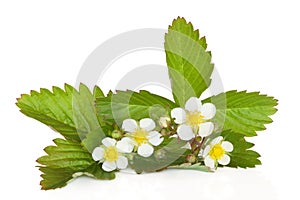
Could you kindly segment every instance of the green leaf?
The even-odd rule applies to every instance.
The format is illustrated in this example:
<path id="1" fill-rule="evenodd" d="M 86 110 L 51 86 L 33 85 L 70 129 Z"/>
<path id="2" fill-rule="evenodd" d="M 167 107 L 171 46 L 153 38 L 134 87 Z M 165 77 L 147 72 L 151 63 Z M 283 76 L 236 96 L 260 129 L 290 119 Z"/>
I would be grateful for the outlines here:
<path id="1" fill-rule="evenodd" d="M 102 90 L 97 86 L 95 86 L 93 92 L 94 98 L 104 97 L 105 96 Z"/>
<path id="2" fill-rule="evenodd" d="M 94 130 L 99 129 L 100 125 L 96 112 L 95 105 L 94 107 L 95 102 L 95 98 L 94 96 L 86 86 L 82 84 L 80 84 L 79 88 L 79 92 L 73 90 L 72 97 L 72 101 L 69 103 L 72 103 L 73 113 L 73 117 L 76 127 L 79 131 L 78 132 L 80 139 L 84 139 L 88 133 Z M 96 88 L 95 91 L 97 91 Z M 97 95 L 96 93 L 95 96 Z"/>
<path id="3" fill-rule="evenodd" d="M 108 134 L 110 132 L 113 127 L 107 126 L 108 125 L 104 125 L 94 130 L 90 131 L 82 141 L 82 145 L 90 152 L 92 152 L 94 149 L 102 144 L 101 142 L 104 137 L 104 134 Z"/>
<path id="4" fill-rule="evenodd" d="M 149 157 L 145 158 L 136 154 L 133 158 L 129 163 L 130 167 L 136 171 L 138 173 L 159 171 L 171 165 L 178 165 L 183 163 L 187 154 L 191 151 L 182 147 L 188 143 L 183 141 L 176 139 L 178 138 L 165 138 L 162 144 L 157 147 L 156 148 L 154 154 Z"/>
<path id="5" fill-rule="evenodd" d="M 96 98 L 104 97 L 100 88 L 96 87 L 94 89 L 94 93 L 93 95 L 85 85 L 80 84 L 79 91 L 77 91 L 71 86 L 66 84 L 64 90 L 57 87 L 53 87 L 53 92 L 46 89 L 41 89 L 40 92 L 32 91 L 29 95 L 27 94 L 22 95 L 18 100 L 17 105 L 22 113 L 43 123 L 49 126 L 53 129 L 62 134 L 66 139 L 79 142 L 85 139 L 89 133 L 93 134 L 94 139 L 96 134 L 98 139 L 93 143 L 86 141 L 84 143 L 89 151 L 92 151 L 94 147 L 100 144 L 101 140 L 105 135 L 101 127 L 103 123 L 96 113 L 96 110 L 94 104 Z M 91 147 L 87 145 L 91 143 Z"/>
<path id="6" fill-rule="evenodd" d="M 214 96 L 203 101 L 203 103 L 210 102 L 216 105 L 217 109 L 217 113 L 214 121 L 218 125 L 220 130 L 223 128 L 225 130 L 230 129 L 235 132 L 243 134 L 247 136 L 255 136 L 257 131 L 265 130 L 265 124 L 271 123 L 272 119 L 268 116 L 275 114 L 277 110 L 275 107 L 277 104 L 277 100 L 272 97 L 265 95 L 259 94 L 259 92 L 254 92 L 248 93 L 245 91 L 238 92 L 234 90 Z"/>
<path id="7" fill-rule="evenodd" d="M 96 179 L 103 180 L 111 180 L 115 178 L 115 173 L 113 172 L 107 172 L 102 169 L 102 165 L 99 165 L 99 163 L 94 163 L 94 164 L 87 168 L 86 169 L 84 175 L 86 175 L 92 177 Z"/>
<path id="8" fill-rule="evenodd" d="M 43 190 L 47 190 L 59 188 L 66 186 L 68 182 L 69 181 L 74 178 L 73 177 L 74 171 L 68 168 L 58 168 L 60 169 L 55 168 L 43 167 L 39 167 L 40 170 L 43 174 L 41 176 L 43 179 L 40 183 L 42 187 Z"/>
<path id="9" fill-rule="evenodd" d="M 129 118 L 133 118 L 137 120 L 144 118 L 149 117 L 156 119 L 160 116 L 169 114 L 170 110 L 177 106 L 173 102 L 163 97 L 150 93 L 146 91 L 135 92 L 127 90 L 128 91 L 119 91 L 115 94 L 111 93 L 108 97 L 97 98 L 96 102 L 96 106 L 98 111 L 98 115 L 103 117 L 105 121 L 109 121 L 112 123 L 116 122 L 120 126 L 124 120 Z"/>
<path id="10" fill-rule="evenodd" d="M 168 32 L 165 37 L 165 43 L 166 59 L 169 71 L 169 74 L 171 82 L 173 95 L 175 102 L 179 105 L 183 107 L 185 103 L 189 98 L 195 96 L 199 98 L 202 92 L 208 88 L 211 82 L 211 76 L 213 69 L 213 65 L 211 62 L 211 53 L 206 50 L 207 46 L 205 37 L 199 38 L 199 31 L 194 29 L 192 23 L 187 23 L 185 19 L 179 17 L 174 20 L 172 24 L 169 28 Z"/>
<path id="11" fill-rule="evenodd" d="M 93 177 L 97 179 L 111 179 L 115 178 L 114 173 L 110 172 L 110 173 L 103 171 L 100 165 L 92 159 L 91 154 L 79 144 L 76 142 L 69 141 L 62 139 L 55 139 L 54 142 L 57 146 L 49 146 L 45 148 L 45 151 L 48 155 L 38 158 L 37 162 L 43 166 L 39 166 L 40 170 L 43 174 L 40 176 L 44 179 L 41 182 L 42 189 L 46 190 L 51 189 L 59 188 L 65 186 L 67 182 L 76 177 L 83 175 L 87 175 Z"/>
<path id="12" fill-rule="evenodd" d="M 189 163 L 184 163 L 184 164 L 173 166 L 169 166 L 168 169 L 178 169 L 193 170 L 201 171 L 206 172 L 212 172 L 209 168 L 204 165 L 201 165 L 201 163 L 197 163 L 192 165 Z"/>
<path id="13" fill-rule="evenodd" d="M 69 141 L 61 139 L 57 139 L 53 142 L 58 146 L 49 146 L 44 149 L 45 151 L 48 155 L 46 156 L 41 157 L 36 161 L 39 163 L 46 166 L 56 168 L 61 168 L 68 167 L 71 169 L 77 170 L 78 168 L 81 169 L 83 168 L 81 167 L 85 167 L 89 166 L 94 163 L 90 153 L 83 149 L 80 143 L 74 142 Z"/>
<path id="14" fill-rule="evenodd" d="M 223 136 L 224 140 L 227 141 L 231 142 L 233 144 L 234 148 L 232 152 L 230 152 L 230 163 L 226 166 L 237 168 L 237 167 L 246 168 L 253 168 L 257 165 L 261 165 L 261 161 L 258 159 L 260 156 L 256 151 L 250 150 L 249 149 L 254 146 L 254 144 L 246 141 L 244 135 L 228 130 L 221 132 L 221 136 Z"/>

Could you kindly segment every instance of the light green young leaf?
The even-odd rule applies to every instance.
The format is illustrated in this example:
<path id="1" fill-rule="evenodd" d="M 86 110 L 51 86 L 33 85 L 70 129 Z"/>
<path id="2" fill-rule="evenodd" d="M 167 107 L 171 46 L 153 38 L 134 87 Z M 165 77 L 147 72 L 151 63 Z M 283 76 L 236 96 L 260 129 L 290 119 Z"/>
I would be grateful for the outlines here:
<path id="1" fill-rule="evenodd" d="M 228 130 L 221 132 L 221 136 L 223 136 L 224 140 L 227 141 L 231 142 L 233 144 L 234 148 L 232 152 L 230 152 L 230 163 L 226 166 L 237 168 L 237 167 L 246 168 L 253 168 L 257 165 L 261 165 L 261 161 L 258 159 L 260 156 L 256 151 L 250 150 L 249 149 L 254 146 L 254 144 L 246 141 L 244 135 Z"/>
<path id="2" fill-rule="evenodd" d="M 211 97 L 203 101 L 203 103 L 210 102 L 216 105 L 217 109 L 217 113 L 214 119 L 219 128 L 225 130 L 230 129 L 235 132 L 240 133 L 246 136 L 255 136 L 257 131 L 265 130 L 265 124 L 271 123 L 273 121 L 269 116 L 274 114 L 278 110 L 274 107 L 277 105 L 277 100 L 272 97 L 265 95 L 259 94 L 259 92 L 254 92 L 248 93 L 245 91 L 238 92 L 234 90 Z"/>
<path id="3" fill-rule="evenodd" d="M 86 175 L 93 177 L 97 179 L 112 179 L 116 177 L 113 172 L 108 173 L 108 172 L 103 171 L 100 165 L 92 159 L 91 154 L 86 150 L 82 146 L 76 142 L 73 142 L 62 139 L 55 139 L 54 142 L 57 146 L 49 146 L 45 148 L 45 151 L 48 155 L 38 158 L 37 162 L 43 166 L 39 166 L 40 170 L 43 174 L 40 176 L 44 179 L 41 182 L 42 189 L 46 190 L 58 188 L 65 186 L 67 183 L 69 181 L 77 176 Z"/>
<path id="4" fill-rule="evenodd" d="M 112 123 L 116 122 L 120 127 L 124 119 L 133 118 L 136 120 L 139 120 L 143 118 L 152 117 L 155 121 L 158 116 L 167 115 L 170 111 L 170 110 L 176 106 L 173 102 L 163 97 L 150 93 L 146 91 L 135 92 L 127 90 L 128 91 L 118 91 L 114 94 L 111 93 L 108 97 L 97 98 L 96 102 L 96 106 L 98 111 L 98 115 L 103 117 L 106 121 L 110 121 Z"/>
<path id="5" fill-rule="evenodd" d="M 53 129 L 62 134 L 66 139 L 80 142 L 85 139 L 90 132 L 95 136 L 96 134 L 99 139 L 94 142 L 97 144 L 91 144 L 91 146 L 86 146 L 90 151 L 101 142 L 101 140 L 105 135 L 101 127 L 101 119 L 97 116 L 94 104 L 95 99 L 99 97 L 103 97 L 103 94 L 100 88 L 95 87 L 93 95 L 85 85 L 81 84 L 78 92 L 71 86 L 66 84 L 64 90 L 57 87 L 53 87 L 53 92 L 46 89 L 41 89 L 40 92 L 31 91 L 30 95 L 26 94 L 22 95 L 18 100 L 17 105 L 22 113 L 43 123 L 49 126 Z M 86 142 L 83 144 L 90 144 L 90 142 Z"/>
<path id="6" fill-rule="evenodd" d="M 211 53 L 206 50 L 207 46 L 205 37 L 199 38 L 199 31 L 194 29 L 192 23 L 187 23 L 185 19 L 179 17 L 174 20 L 172 24 L 169 28 L 168 32 L 165 37 L 165 44 L 166 58 L 169 71 L 169 75 L 171 82 L 173 95 L 175 102 L 179 105 L 183 107 L 185 103 L 189 98 L 195 96 L 199 98 L 202 92 L 208 88 L 211 82 L 211 76 L 213 69 L 213 65 L 211 62 Z"/>

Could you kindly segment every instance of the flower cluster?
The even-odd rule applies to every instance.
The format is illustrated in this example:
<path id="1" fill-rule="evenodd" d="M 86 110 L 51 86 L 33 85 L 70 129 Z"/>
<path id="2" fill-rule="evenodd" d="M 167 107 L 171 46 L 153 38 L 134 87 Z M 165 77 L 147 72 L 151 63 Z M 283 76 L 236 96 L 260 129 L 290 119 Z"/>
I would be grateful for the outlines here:
<path id="1" fill-rule="evenodd" d="M 214 130 L 214 124 L 212 120 L 216 113 L 216 108 L 214 104 L 210 103 L 206 103 L 202 105 L 201 100 L 195 97 L 191 97 L 186 103 L 184 108 L 176 108 L 172 109 L 169 116 L 162 116 L 156 124 L 153 119 L 145 118 L 138 121 L 131 119 L 125 119 L 122 124 L 122 127 L 116 131 L 122 133 L 120 138 L 119 136 L 114 138 L 107 137 L 102 140 L 102 145 L 95 148 L 92 154 L 93 159 L 101 163 L 104 170 L 109 172 L 118 169 L 125 169 L 128 165 L 128 159 L 132 159 L 132 155 L 137 155 L 146 158 L 150 157 L 155 152 L 156 148 L 163 143 L 165 137 L 175 137 L 182 141 L 186 141 L 186 143 L 191 152 L 186 159 L 187 163 L 203 162 L 209 169 L 213 170 L 217 168 L 218 164 L 225 165 L 230 164 L 230 152 L 233 151 L 233 145 L 229 142 L 224 140 L 223 136 L 212 137 Z"/>

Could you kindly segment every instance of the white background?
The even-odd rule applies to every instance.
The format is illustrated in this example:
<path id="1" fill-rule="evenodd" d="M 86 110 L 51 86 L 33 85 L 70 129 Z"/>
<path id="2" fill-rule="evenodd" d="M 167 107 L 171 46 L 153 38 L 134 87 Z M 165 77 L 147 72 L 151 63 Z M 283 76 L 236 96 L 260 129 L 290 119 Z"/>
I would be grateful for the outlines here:
<path id="1" fill-rule="evenodd" d="M 0 2 L 0 77 L 1 85 L 0 112 L 1 122 L 0 166 L 1 180 L 0 199 L 137 199 L 166 199 L 171 196 L 175 199 L 186 199 L 190 198 L 205 199 L 298 199 L 299 167 L 299 72 L 300 62 L 299 55 L 300 37 L 299 21 L 300 17 L 299 6 L 296 0 L 248 1 L 217 1 L 135 1 L 12 1 Z M 200 172 L 171 170 L 154 174 L 136 175 L 120 173 L 114 181 L 97 181 L 87 178 L 79 178 L 64 188 L 53 191 L 41 191 L 39 185 L 40 173 L 36 167 L 35 159 L 44 154 L 42 150 L 45 146 L 52 144 L 51 140 L 59 136 L 47 127 L 22 115 L 14 104 L 21 93 L 27 93 L 32 89 L 37 90 L 41 87 L 49 88 L 53 85 L 62 86 L 65 82 L 73 85 L 83 62 L 96 47 L 109 38 L 123 32 L 140 28 L 166 28 L 176 16 L 182 16 L 193 23 L 195 27 L 200 28 L 201 35 L 206 35 L 209 49 L 212 50 L 213 60 L 221 76 L 226 91 L 232 89 L 258 91 L 274 96 L 279 100 L 278 113 L 272 117 L 275 123 L 267 126 L 268 129 L 252 140 L 256 143 L 255 149 L 261 153 L 263 165 L 251 170 L 222 169 L 213 174 L 207 174 Z M 134 66 L 138 63 L 150 64 L 152 58 L 150 53 L 146 60 L 139 56 L 130 60 Z M 113 74 L 108 74 L 107 81 L 100 85 L 107 91 L 114 83 Z M 162 52 L 156 59 L 164 64 L 164 56 Z M 129 67 L 128 62 L 124 67 Z"/>

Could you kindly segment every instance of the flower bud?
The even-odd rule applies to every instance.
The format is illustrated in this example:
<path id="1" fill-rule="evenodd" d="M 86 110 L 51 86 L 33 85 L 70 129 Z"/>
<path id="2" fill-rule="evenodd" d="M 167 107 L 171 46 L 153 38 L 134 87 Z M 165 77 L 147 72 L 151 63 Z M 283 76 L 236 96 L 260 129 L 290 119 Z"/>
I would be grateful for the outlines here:
<path id="1" fill-rule="evenodd" d="M 123 135 L 121 131 L 119 130 L 114 130 L 111 135 L 112 135 L 112 138 L 117 139 L 123 138 L 122 137 Z"/>
<path id="2" fill-rule="evenodd" d="M 168 136 L 169 134 L 168 129 L 167 131 L 164 127 L 160 132 L 162 136 Z"/>
<path id="3" fill-rule="evenodd" d="M 202 138 L 201 136 L 197 136 L 196 138 L 195 136 L 195 140 L 198 142 L 201 142 Z"/>
<path id="4" fill-rule="evenodd" d="M 186 161 L 190 163 L 195 163 L 197 160 L 196 156 L 193 154 L 188 154 L 186 157 Z"/>
<path id="5" fill-rule="evenodd" d="M 168 117 L 160 117 L 159 121 L 159 125 L 163 128 L 167 128 L 170 124 L 171 119 Z"/>

